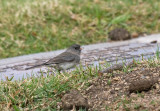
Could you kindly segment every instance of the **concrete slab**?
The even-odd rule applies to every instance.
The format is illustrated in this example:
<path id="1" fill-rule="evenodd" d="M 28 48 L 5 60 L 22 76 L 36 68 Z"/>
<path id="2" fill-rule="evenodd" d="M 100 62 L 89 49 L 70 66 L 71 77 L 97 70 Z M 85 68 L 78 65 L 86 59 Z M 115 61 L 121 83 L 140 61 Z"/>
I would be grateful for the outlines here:
<path id="1" fill-rule="evenodd" d="M 81 57 L 81 61 L 82 65 L 88 64 L 98 65 L 99 65 L 99 61 L 105 60 L 112 63 L 116 62 L 118 59 L 118 61 L 127 60 L 132 60 L 133 58 L 140 59 L 142 54 L 144 55 L 144 58 L 147 58 L 151 56 L 154 56 L 157 49 L 157 45 L 160 45 L 160 34 L 154 34 L 156 35 L 152 35 L 145 37 L 141 37 L 139 38 L 126 41 L 115 42 L 105 43 L 93 44 L 85 46 L 82 47 L 85 49 L 83 49 Z M 37 68 L 29 70 L 23 70 L 27 67 L 29 67 L 35 64 L 38 64 L 43 62 L 53 57 L 54 57 L 64 51 L 65 49 L 64 50 L 60 50 L 49 52 L 40 53 L 36 54 L 27 55 L 16 57 L 4 59 L 0 60 L 0 78 L 4 81 L 6 77 L 10 78 L 13 76 L 14 76 L 14 80 L 18 80 L 24 78 L 22 77 L 26 78 L 28 76 L 37 75 L 37 76 L 41 74 L 40 70 L 43 70 L 47 68 L 45 67 Z M 152 44 L 149 42 L 155 41 L 155 39 L 158 43 L 156 44 Z"/>

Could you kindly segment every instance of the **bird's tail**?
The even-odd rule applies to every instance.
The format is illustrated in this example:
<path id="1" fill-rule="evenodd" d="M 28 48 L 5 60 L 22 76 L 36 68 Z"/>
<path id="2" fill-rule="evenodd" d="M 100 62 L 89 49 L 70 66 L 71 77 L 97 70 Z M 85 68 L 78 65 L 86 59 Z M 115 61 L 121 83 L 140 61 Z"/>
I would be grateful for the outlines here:
<path id="1" fill-rule="evenodd" d="M 43 64 L 35 65 L 24 69 L 27 70 L 38 67 L 44 65 L 44 62 Z"/>

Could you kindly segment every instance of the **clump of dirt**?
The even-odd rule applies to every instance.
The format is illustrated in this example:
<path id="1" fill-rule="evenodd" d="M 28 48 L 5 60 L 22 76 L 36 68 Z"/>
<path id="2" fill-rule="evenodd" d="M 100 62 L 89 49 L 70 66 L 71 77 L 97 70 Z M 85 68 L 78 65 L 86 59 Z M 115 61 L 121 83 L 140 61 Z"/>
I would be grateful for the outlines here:
<path id="1" fill-rule="evenodd" d="M 67 111 L 72 109 L 79 110 L 81 108 L 87 110 L 88 110 L 89 107 L 87 99 L 83 97 L 83 95 L 77 90 L 73 90 L 75 89 L 72 90 L 63 96 L 61 100 L 62 100 L 62 108 L 63 110 L 67 110 Z"/>
<path id="2" fill-rule="evenodd" d="M 136 81 L 132 81 L 130 85 L 129 86 L 129 91 L 130 93 L 135 92 L 147 91 L 150 90 L 151 87 L 156 83 L 158 83 L 158 78 L 152 78 L 150 79 L 140 79 Z"/>
<path id="3" fill-rule="evenodd" d="M 131 35 L 126 29 L 120 28 L 116 28 L 112 30 L 108 33 L 110 39 L 114 41 L 125 40 L 131 39 Z"/>
<path id="4" fill-rule="evenodd" d="M 153 110 L 160 110 L 160 80 L 159 82 L 160 74 L 160 67 L 149 67 L 148 65 L 144 64 L 137 64 L 137 67 L 132 70 L 131 72 L 125 73 L 121 71 L 113 71 L 113 73 L 105 73 L 101 76 L 95 79 L 90 81 L 90 86 L 85 90 L 81 90 L 81 93 L 87 98 L 90 105 L 91 106 L 89 110 L 96 110 L 100 111 L 109 110 L 121 110 L 119 111 L 126 110 L 142 110 L 146 109 Z M 135 85 L 136 87 L 133 86 Z"/>

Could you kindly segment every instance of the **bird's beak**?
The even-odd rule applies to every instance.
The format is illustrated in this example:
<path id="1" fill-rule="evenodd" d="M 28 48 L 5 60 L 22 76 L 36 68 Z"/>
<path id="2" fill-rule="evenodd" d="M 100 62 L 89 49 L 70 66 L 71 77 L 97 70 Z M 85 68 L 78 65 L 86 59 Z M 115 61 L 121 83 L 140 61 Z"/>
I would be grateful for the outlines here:
<path id="1" fill-rule="evenodd" d="M 80 50 L 84 49 L 82 48 L 81 46 Z"/>

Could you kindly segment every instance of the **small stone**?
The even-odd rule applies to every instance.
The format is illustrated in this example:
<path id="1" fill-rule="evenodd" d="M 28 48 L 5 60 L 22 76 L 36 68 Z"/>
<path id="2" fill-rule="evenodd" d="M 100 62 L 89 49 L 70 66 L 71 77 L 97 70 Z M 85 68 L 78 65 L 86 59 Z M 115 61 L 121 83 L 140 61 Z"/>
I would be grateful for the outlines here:
<path id="1" fill-rule="evenodd" d="M 115 88 L 116 91 L 120 90 L 120 88 Z"/>
<path id="2" fill-rule="evenodd" d="M 121 79 L 118 77 L 113 78 L 114 81 L 119 81 Z"/>
<path id="3" fill-rule="evenodd" d="M 139 36 L 137 32 L 134 32 L 130 35 L 134 38 L 137 38 Z"/>
<path id="4" fill-rule="evenodd" d="M 146 76 L 146 79 L 150 79 L 150 77 L 148 76 Z"/>
<path id="5" fill-rule="evenodd" d="M 101 61 L 98 63 L 102 64 L 105 64 L 105 61 Z"/>
<path id="6" fill-rule="evenodd" d="M 89 106 L 88 104 L 88 100 L 82 96 L 82 94 L 77 90 L 73 90 L 75 89 L 71 90 L 70 91 L 70 92 L 64 95 L 61 100 L 62 100 L 62 109 L 66 110 L 70 110 L 74 108 L 75 107 L 77 111 L 79 108 L 80 108 L 88 110 Z"/>
<path id="7" fill-rule="evenodd" d="M 156 89 L 160 89 L 159 83 L 158 85 L 156 82 Z"/>

